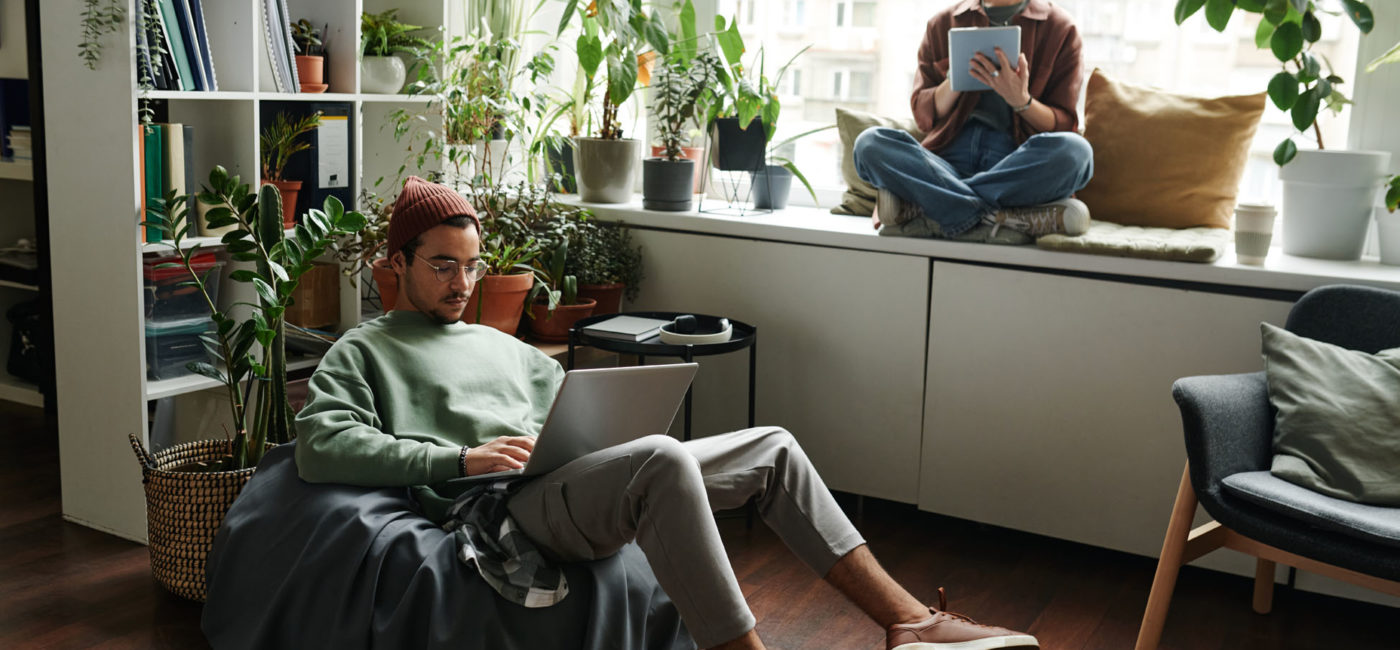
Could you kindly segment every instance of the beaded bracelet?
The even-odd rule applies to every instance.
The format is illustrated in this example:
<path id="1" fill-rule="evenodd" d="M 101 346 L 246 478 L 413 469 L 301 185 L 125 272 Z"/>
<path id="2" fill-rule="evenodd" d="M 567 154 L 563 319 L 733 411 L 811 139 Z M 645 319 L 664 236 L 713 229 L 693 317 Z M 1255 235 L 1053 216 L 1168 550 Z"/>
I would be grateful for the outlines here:
<path id="1" fill-rule="evenodd" d="M 460 475 L 464 477 L 467 476 L 467 454 L 471 447 L 463 446 L 459 456 L 459 465 Z"/>

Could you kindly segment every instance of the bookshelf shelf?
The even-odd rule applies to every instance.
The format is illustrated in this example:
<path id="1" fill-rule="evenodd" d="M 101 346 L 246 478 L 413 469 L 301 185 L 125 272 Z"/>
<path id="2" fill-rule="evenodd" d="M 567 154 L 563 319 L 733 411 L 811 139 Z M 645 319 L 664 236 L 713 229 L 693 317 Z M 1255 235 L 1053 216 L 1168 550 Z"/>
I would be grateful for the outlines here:
<path id="1" fill-rule="evenodd" d="M 33 180 L 33 167 L 31 161 L 23 160 L 18 161 L 5 159 L 0 159 L 0 179 L 31 181 Z"/>
<path id="2" fill-rule="evenodd" d="M 0 280 L 0 287 L 5 287 L 37 292 L 41 290 L 38 286 L 4 280 Z"/>
<path id="3" fill-rule="evenodd" d="M 140 97 L 151 99 L 178 100 L 221 101 L 235 101 L 256 99 L 255 93 L 246 91 L 184 91 L 150 90 L 144 92 Z"/>
<path id="4" fill-rule="evenodd" d="M 145 394 L 148 401 L 162 398 L 173 397 L 184 394 L 211 389 L 220 388 L 224 385 L 210 378 L 195 374 L 170 379 L 147 381 Z M 319 355 L 289 359 L 287 366 L 288 372 L 307 368 L 312 368 L 318 365 L 320 361 Z"/>
<path id="5" fill-rule="evenodd" d="M 21 381 L 3 372 L 0 372 L 0 400 L 10 401 L 30 406 L 42 408 L 44 404 L 43 396 L 35 386 Z"/>

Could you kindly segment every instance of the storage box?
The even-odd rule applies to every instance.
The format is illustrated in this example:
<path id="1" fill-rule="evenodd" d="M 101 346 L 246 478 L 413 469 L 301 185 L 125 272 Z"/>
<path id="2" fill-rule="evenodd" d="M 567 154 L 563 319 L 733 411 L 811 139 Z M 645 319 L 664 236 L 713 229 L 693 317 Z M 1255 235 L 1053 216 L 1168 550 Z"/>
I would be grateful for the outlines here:
<path id="1" fill-rule="evenodd" d="M 166 379 L 191 374 L 186 365 L 194 361 L 209 361 L 209 355 L 199 336 L 213 329 L 213 322 L 206 316 L 198 315 L 187 319 L 159 322 L 147 321 L 145 327 L 147 372 L 148 378 L 155 380 Z"/>
<path id="2" fill-rule="evenodd" d="M 297 287 L 293 293 L 294 303 L 288 307 L 285 316 L 286 322 L 309 329 L 334 330 L 339 320 L 340 303 L 339 299 L 340 273 L 338 265 L 329 263 L 317 263 L 300 278 Z"/>
<path id="3" fill-rule="evenodd" d="M 147 323 L 166 323 L 191 319 L 196 316 L 208 317 L 211 313 L 209 304 L 196 286 L 181 286 L 194 278 L 183 266 L 167 268 L 157 268 L 161 263 L 181 263 L 178 256 L 146 258 L 143 270 L 145 297 L 145 319 Z M 204 281 L 212 299 L 217 304 L 223 264 L 217 260 L 214 252 L 197 254 L 193 259 L 191 266 Z"/>

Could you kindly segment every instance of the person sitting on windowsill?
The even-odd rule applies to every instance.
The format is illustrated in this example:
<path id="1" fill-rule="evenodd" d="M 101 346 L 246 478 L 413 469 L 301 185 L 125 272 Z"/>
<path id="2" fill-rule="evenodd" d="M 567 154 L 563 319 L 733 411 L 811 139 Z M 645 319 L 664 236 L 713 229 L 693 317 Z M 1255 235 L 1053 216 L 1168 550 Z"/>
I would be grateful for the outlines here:
<path id="1" fill-rule="evenodd" d="M 1024 244 L 1045 233 L 1083 234 L 1089 226 L 1088 208 L 1071 195 L 1088 184 L 1094 167 L 1091 145 L 1077 133 L 1076 102 L 1081 83 L 1081 39 L 1068 13 L 1046 0 L 965 0 L 936 14 L 928 23 L 919 54 L 911 106 L 918 128 L 926 133 L 921 143 L 901 129 L 874 127 L 859 134 L 852 155 L 859 176 L 880 190 L 872 221 L 882 235 L 931 237 L 1004 244 Z M 1015 63 L 998 47 L 995 61 L 979 52 L 970 63 L 970 75 L 992 90 L 959 93 L 951 88 L 950 62 L 948 30 L 955 27 L 986 27 L 990 25 L 1020 25 L 1022 51 Z"/>

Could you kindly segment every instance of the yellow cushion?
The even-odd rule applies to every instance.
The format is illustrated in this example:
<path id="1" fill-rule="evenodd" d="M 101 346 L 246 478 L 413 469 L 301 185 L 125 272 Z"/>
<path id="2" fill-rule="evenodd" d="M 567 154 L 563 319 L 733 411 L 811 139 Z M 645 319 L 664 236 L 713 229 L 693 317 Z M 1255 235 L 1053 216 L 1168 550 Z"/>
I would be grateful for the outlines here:
<path id="1" fill-rule="evenodd" d="M 1087 84 L 1084 137 L 1093 145 L 1095 174 L 1089 185 L 1075 195 L 1086 203 L 1094 219 L 1127 225 L 1174 228 L 1206 227 L 1229 228 L 1237 191 L 1252 140 L 1265 105 L 1266 94 L 1204 98 L 1173 94 L 1115 81 L 1096 69 Z"/>
<path id="2" fill-rule="evenodd" d="M 871 216 L 879 191 L 859 177 L 853 159 L 853 149 L 856 138 L 865 130 L 872 127 L 898 128 L 910 133 L 917 141 L 923 137 L 912 118 L 898 119 L 837 107 L 835 111 L 838 131 L 841 143 L 841 171 L 848 188 L 842 198 L 842 203 L 830 211 L 835 214 Z"/>

